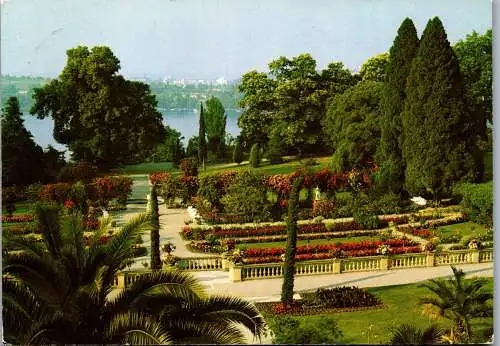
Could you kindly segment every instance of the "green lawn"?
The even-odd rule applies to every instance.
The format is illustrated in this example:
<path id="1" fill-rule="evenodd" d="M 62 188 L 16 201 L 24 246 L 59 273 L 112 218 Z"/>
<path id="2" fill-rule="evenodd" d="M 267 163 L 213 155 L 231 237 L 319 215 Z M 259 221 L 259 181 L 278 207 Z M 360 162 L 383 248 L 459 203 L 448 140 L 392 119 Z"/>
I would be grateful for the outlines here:
<path id="1" fill-rule="evenodd" d="M 488 231 L 485 226 L 471 222 L 466 222 L 445 226 L 441 226 L 437 228 L 437 234 L 441 233 L 441 237 L 446 237 L 450 236 L 454 234 L 458 235 L 463 238 L 465 236 L 472 236 L 482 234 Z"/>
<path id="2" fill-rule="evenodd" d="M 19 202 L 15 203 L 16 210 L 15 211 L 13 215 L 28 214 L 33 214 L 34 212 L 35 203 L 24 201 L 23 202 Z M 2 214 L 7 216 L 7 214 L 4 207 L 2 213 Z"/>
<path id="3" fill-rule="evenodd" d="M 378 296 L 386 306 L 386 308 L 365 311 L 353 312 L 344 312 L 331 314 L 337 321 L 344 336 L 342 342 L 346 344 L 374 344 L 387 343 L 390 336 L 391 328 L 400 324 L 407 323 L 411 323 L 421 328 L 428 326 L 433 321 L 422 313 L 423 308 L 419 303 L 419 298 L 430 293 L 427 289 L 419 286 L 420 284 L 390 286 L 367 289 L 372 293 Z M 493 320 L 490 318 L 486 319 L 473 321 L 473 330 L 475 335 L 481 335 L 488 328 L 493 327 Z M 314 316 L 301 316 L 297 318 L 308 324 L 313 324 L 327 315 L 316 315 Z M 437 322 L 444 327 L 449 327 L 449 322 L 444 319 L 439 319 Z M 493 278 L 488 278 L 487 288 L 492 291 L 493 289 Z M 275 317 L 264 316 L 268 320 Z"/>
<path id="4" fill-rule="evenodd" d="M 297 246 L 310 245 L 316 245 L 320 244 L 324 245 L 329 244 L 343 243 L 352 242 L 358 242 L 368 240 L 380 240 L 380 238 L 375 236 L 361 236 L 357 237 L 336 238 L 326 239 L 302 240 L 297 241 Z M 280 247 L 284 248 L 286 243 L 285 240 L 281 242 L 271 242 L 259 243 L 239 244 L 238 248 L 242 249 L 253 248 L 269 248 Z"/>
<path id="5" fill-rule="evenodd" d="M 132 165 L 127 165 L 121 168 L 115 170 L 115 174 L 150 174 L 154 172 L 172 171 L 176 171 L 178 170 L 172 166 L 174 165 L 170 162 L 161 162 L 151 163 L 143 163 Z"/>

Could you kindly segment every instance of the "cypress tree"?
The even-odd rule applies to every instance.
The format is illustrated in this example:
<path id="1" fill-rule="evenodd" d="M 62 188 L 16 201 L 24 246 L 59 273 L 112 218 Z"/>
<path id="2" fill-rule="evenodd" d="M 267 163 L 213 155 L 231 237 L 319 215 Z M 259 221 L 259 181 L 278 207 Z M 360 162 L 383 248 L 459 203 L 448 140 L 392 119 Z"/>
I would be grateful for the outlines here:
<path id="1" fill-rule="evenodd" d="M 150 207 L 151 221 L 152 227 L 150 235 L 151 239 L 151 269 L 155 270 L 157 269 L 161 269 L 162 265 L 160 257 L 160 239 L 159 230 L 160 226 L 159 221 L 159 213 L 157 195 L 156 191 L 156 187 L 157 186 L 153 185 L 150 192 Z"/>
<path id="2" fill-rule="evenodd" d="M 268 150 L 267 155 L 268 159 L 271 164 L 277 164 L 282 163 L 282 147 L 279 136 L 273 135 L 272 135 L 269 141 L 268 146 Z"/>
<path id="3" fill-rule="evenodd" d="M 203 168 L 205 171 L 205 161 L 207 154 L 206 133 L 204 118 L 204 112 L 203 105 L 204 104 L 200 103 L 200 108 L 199 129 L 199 137 L 198 135 L 199 141 L 198 154 L 199 162 L 202 163 Z"/>
<path id="4" fill-rule="evenodd" d="M 467 105 L 464 86 L 457 59 L 451 47 L 440 19 L 436 17 L 429 21 L 424 31 L 417 54 L 412 64 L 410 73 L 407 81 L 405 106 L 402 118 L 403 130 L 402 156 L 406 162 L 405 187 L 412 194 L 426 193 L 435 199 L 450 193 L 453 183 L 464 181 L 473 181 L 477 179 L 478 170 L 482 157 L 476 142 L 479 134 L 478 123 Z"/>
<path id="5" fill-rule="evenodd" d="M 390 50 L 390 59 L 386 71 L 386 77 L 381 102 L 381 137 L 379 146 L 377 152 L 377 160 L 380 164 L 380 171 L 378 175 L 378 187 L 384 192 L 390 192 L 398 194 L 402 192 L 404 180 L 404 171 L 405 167 L 401 152 L 401 144 L 402 125 L 401 114 L 404 108 L 404 104 L 406 97 L 405 91 L 407 78 L 409 74 L 412 62 L 418 50 L 419 41 L 415 27 L 411 19 L 407 17 L 402 23 L 399 29 L 396 37 Z"/>
<path id="6" fill-rule="evenodd" d="M 243 153 L 240 140 L 238 139 L 235 144 L 235 147 L 233 153 L 233 161 L 239 165 L 243 160 Z"/>
<path id="7" fill-rule="evenodd" d="M 283 267 L 283 278 L 284 276 L 281 295 L 281 302 L 284 304 L 289 304 L 293 303 L 293 293 L 295 269 L 295 260 L 297 241 L 297 222 L 298 218 L 299 196 L 303 181 L 303 176 L 299 176 L 294 179 L 288 203 L 287 228 L 287 238 L 285 251 L 285 261 Z"/>
<path id="8" fill-rule="evenodd" d="M 249 162 L 251 166 L 251 167 L 256 168 L 259 166 L 260 162 L 260 149 L 258 144 L 254 144 L 251 148 Z"/>

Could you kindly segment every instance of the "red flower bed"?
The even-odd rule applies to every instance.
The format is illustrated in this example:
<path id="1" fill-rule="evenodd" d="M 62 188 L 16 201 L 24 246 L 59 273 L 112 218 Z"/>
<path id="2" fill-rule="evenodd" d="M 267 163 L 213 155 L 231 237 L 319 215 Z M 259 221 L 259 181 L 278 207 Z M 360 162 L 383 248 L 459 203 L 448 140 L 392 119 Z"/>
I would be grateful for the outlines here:
<path id="1" fill-rule="evenodd" d="M 84 219 L 83 222 L 83 228 L 89 230 L 94 230 L 98 229 L 100 224 L 99 220 L 95 219 Z"/>
<path id="2" fill-rule="evenodd" d="M 20 223 L 25 222 L 30 222 L 34 221 L 34 215 L 14 215 L 10 216 L 2 216 L 2 222 Z"/>
<path id="3" fill-rule="evenodd" d="M 47 201 L 56 201 L 54 202 L 62 203 L 68 199 L 69 199 L 69 195 L 71 191 L 72 185 L 69 183 L 59 183 L 55 184 L 50 184 L 44 185 L 39 195 L 39 199 Z"/>
<path id="4" fill-rule="evenodd" d="M 170 173 L 168 172 L 155 172 L 150 175 L 150 182 L 153 184 L 160 184 L 167 180 L 170 176 Z"/>
<path id="5" fill-rule="evenodd" d="M 412 232 L 411 233 L 416 236 L 427 239 L 433 236 L 433 234 L 430 230 L 422 229 L 418 229 L 416 230 L 412 230 Z"/>

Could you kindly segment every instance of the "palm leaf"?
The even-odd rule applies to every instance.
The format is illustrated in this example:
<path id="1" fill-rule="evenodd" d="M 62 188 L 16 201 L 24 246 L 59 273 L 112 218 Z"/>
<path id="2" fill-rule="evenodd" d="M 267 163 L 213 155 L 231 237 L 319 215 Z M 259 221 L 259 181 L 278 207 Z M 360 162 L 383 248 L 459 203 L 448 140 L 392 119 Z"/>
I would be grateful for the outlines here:
<path id="1" fill-rule="evenodd" d="M 245 344 L 247 340 L 241 329 L 237 326 L 233 324 L 226 325 L 208 321 L 199 321 L 180 319 L 167 320 L 163 320 L 163 323 L 170 332 L 173 338 L 174 343 L 191 344 Z"/>
<path id="2" fill-rule="evenodd" d="M 147 345 L 170 344 L 171 338 L 167 331 L 157 322 L 148 317 L 143 314 L 128 312 L 129 313 L 120 314 L 114 317 L 109 324 L 105 326 L 105 343 L 124 343 L 142 345 Z"/>

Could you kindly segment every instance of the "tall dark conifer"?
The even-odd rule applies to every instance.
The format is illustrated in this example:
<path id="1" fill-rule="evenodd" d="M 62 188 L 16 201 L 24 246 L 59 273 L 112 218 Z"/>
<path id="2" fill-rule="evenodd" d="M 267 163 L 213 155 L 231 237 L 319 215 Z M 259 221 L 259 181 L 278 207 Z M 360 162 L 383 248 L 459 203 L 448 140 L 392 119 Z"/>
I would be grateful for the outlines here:
<path id="1" fill-rule="evenodd" d="M 401 193 L 404 181 L 404 171 L 405 167 L 401 152 L 401 141 L 402 127 L 401 114 L 404 108 L 404 104 L 406 97 L 405 91 L 407 78 L 409 74 L 412 62 L 418 50 L 419 41 L 415 27 L 411 19 L 407 17 L 402 23 L 394 40 L 393 45 L 390 50 L 390 59 L 386 71 L 386 78 L 384 84 L 384 89 L 381 101 L 381 135 L 380 144 L 377 151 L 377 160 L 381 166 L 378 178 L 378 184 L 381 190 L 385 192 Z"/>
<path id="2" fill-rule="evenodd" d="M 151 230 L 151 269 L 155 270 L 157 269 L 161 269 L 162 265 L 160 255 L 160 239 L 159 230 L 160 226 L 159 221 L 159 212 L 157 196 L 156 190 L 156 186 L 154 184 L 151 189 L 150 196 L 150 208 L 152 229 Z"/>
<path id="3" fill-rule="evenodd" d="M 293 294 L 295 270 L 295 259 L 297 243 L 297 228 L 298 230 L 297 222 L 298 218 L 299 196 L 303 181 L 303 176 L 298 176 L 293 182 L 288 204 L 287 227 L 287 237 L 285 253 L 285 260 L 283 268 L 283 275 L 284 279 L 282 284 L 281 301 L 284 304 L 289 304 L 293 303 Z"/>
<path id="4" fill-rule="evenodd" d="M 205 161 L 207 154 L 206 134 L 204 114 L 203 104 L 201 102 L 200 104 L 200 108 L 199 129 L 199 142 L 198 155 L 199 161 L 202 165 L 204 170 L 205 168 Z"/>
<path id="5" fill-rule="evenodd" d="M 480 134 L 474 114 L 470 110 L 466 100 L 464 86 L 456 56 L 451 47 L 440 19 L 436 17 L 428 22 L 421 40 L 417 55 L 413 61 L 407 82 L 405 107 L 402 118 L 403 128 L 403 139 L 402 154 L 406 163 L 405 186 L 411 194 L 426 193 L 434 198 L 448 194 L 453 184 L 460 181 L 472 181 L 477 180 L 482 158 L 482 154 L 477 145 L 477 138 Z"/>

